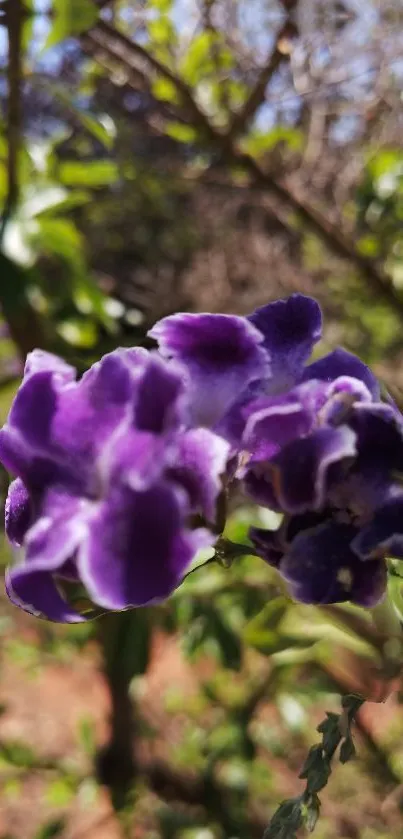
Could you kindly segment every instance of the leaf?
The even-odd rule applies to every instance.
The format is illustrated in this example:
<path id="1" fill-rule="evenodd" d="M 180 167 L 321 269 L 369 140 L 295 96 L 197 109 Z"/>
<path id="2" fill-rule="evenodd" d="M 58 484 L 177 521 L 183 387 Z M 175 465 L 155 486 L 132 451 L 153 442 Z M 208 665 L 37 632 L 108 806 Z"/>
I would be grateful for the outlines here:
<path id="1" fill-rule="evenodd" d="M 176 40 L 176 30 L 170 18 L 167 15 L 163 14 L 156 19 L 149 22 L 147 27 L 149 38 L 153 45 L 168 45 L 172 47 Z"/>
<path id="2" fill-rule="evenodd" d="M 94 25 L 98 18 L 99 11 L 93 0 L 53 0 L 53 7 L 54 21 L 45 44 L 45 49 L 52 47 L 59 43 L 66 38 L 77 35 L 89 29 Z"/>
<path id="3" fill-rule="evenodd" d="M 192 39 L 188 50 L 182 59 L 180 66 L 180 72 L 186 82 L 191 86 L 195 86 L 206 80 L 207 76 L 217 77 L 217 66 L 221 70 L 227 72 L 233 68 L 234 64 L 234 57 L 225 42 L 223 37 L 220 33 L 205 30 Z"/>
<path id="4" fill-rule="evenodd" d="M 48 822 L 44 825 L 39 828 L 35 835 L 34 839 L 55 839 L 62 834 L 65 828 L 66 824 L 66 820 L 63 818 L 56 818 Z"/>
<path id="5" fill-rule="evenodd" d="M 197 133 L 194 127 L 177 122 L 168 122 L 165 128 L 165 133 L 169 136 L 178 141 L 184 143 L 192 143 L 196 141 Z"/>
<path id="6" fill-rule="evenodd" d="M 71 803 L 72 799 L 74 798 L 75 792 L 72 784 L 68 779 L 58 778 L 49 784 L 46 791 L 46 801 L 52 806 L 61 808 L 66 806 Z"/>
<path id="7" fill-rule="evenodd" d="M 248 628 L 257 629 L 276 629 L 285 615 L 290 605 L 290 601 L 282 595 L 277 597 L 272 598 L 252 621 L 249 623 Z"/>
<path id="8" fill-rule="evenodd" d="M 63 321 L 58 325 L 57 330 L 60 336 L 68 343 L 73 346 L 83 349 L 90 349 L 97 343 L 98 337 L 98 330 L 96 325 L 92 320 L 76 318 L 70 318 Z"/>
<path id="9" fill-rule="evenodd" d="M 88 756 L 93 757 L 96 750 L 96 741 L 94 723 L 90 717 L 85 717 L 79 721 L 79 727 L 78 731 L 80 743 L 83 749 Z"/>
<path id="10" fill-rule="evenodd" d="M 304 637 L 282 634 L 272 630 L 250 631 L 248 628 L 244 634 L 244 639 L 247 644 L 266 656 L 273 655 L 289 649 L 308 649 L 316 643 L 316 639 L 312 639 Z"/>
<path id="11" fill-rule="evenodd" d="M 81 108 L 73 101 L 69 92 L 61 85 L 46 81 L 46 83 L 41 83 L 45 90 L 49 91 L 55 99 L 62 103 L 65 108 L 72 113 L 74 117 L 88 133 L 101 143 L 107 150 L 111 150 L 116 136 L 116 127 L 114 122 L 110 116 L 106 114 L 102 115 L 97 118 Z"/>
<path id="12" fill-rule="evenodd" d="M 111 160 L 106 160 L 82 161 L 66 161 L 59 164 L 58 171 L 60 181 L 68 186 L 80 186 L 96 188 L 107 186 L 116 181 L 119 174 L 117 165 Z"/>
<path id="13" fill-rule="evenodd" d="M 164 78 L 158 78 L 153 81 L 151 89 L 154 96 L 157 100 L 164 101 L 174 103 L 178 103 L 178 96 L 177 89 L 174 83 Z"/>
<path id="14" fill-rule="evenodd" d="M 214 637 L 219 647 L 223 666 L 232 670 L 239 670 L 241 665 L 242 656 L 242 652 L 240 640 L 237 634 L 229 625 L 224 622 L 217 611 L 214 618 Z"/>
<path id="15" fill-rule="evenodd" d="M 241 143 L 242 150 L 254 157 L 258 157 L 274 149 L 280 143 L 284 143 L 290 151 L 299 152 L 302 148 L 304 139 L 303 134 L 299 129 L 283 126 L 279 126 L 268 132 L 252 131 Z"/>
<path id="16" fill-rule="evenodd" d="M 341 763 L 343 764 L 353 759 L 356 755 L 356 750 L 351 736 L 348 736 L 341 745 L 339 758 Z"/>

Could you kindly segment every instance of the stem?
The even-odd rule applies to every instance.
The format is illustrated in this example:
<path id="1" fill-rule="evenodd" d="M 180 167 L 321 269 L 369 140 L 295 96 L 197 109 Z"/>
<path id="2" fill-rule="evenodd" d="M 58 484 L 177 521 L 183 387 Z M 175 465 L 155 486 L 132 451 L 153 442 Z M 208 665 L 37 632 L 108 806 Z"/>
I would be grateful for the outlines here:
<path id="1" fill-rule="evenodd" d="M 106 615 L 98 621 L 98 639 L 102 651 L 104 674 L 109 690 L 111 702 L 110 724 L 111 724 L 109 741 L 97 756 L 97 772 L 100 782 L 108 787 L 113 808 L 120 818 L 130 802 L 130 795 L 134 785 L 135 775 L 135 767 L 133 751 L 134 723 L 133 707 L 129 692 L 131 678 L 120 665 L 120 658 L 119 654 L 126 630 L 128 614 L 124 613 Z"/>

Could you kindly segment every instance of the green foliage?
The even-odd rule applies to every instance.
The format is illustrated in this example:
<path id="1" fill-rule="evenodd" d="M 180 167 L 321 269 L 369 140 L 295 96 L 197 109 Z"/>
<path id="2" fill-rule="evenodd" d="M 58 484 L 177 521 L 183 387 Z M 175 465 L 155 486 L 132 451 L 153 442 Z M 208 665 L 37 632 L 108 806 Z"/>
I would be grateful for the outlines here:
<path id="1" fill-rule="evenodd" d="M 327 784 L 332 770 L 332 759 L 340 746 L 339 759 L 342 764 L 347 762 L 355 756 L 355 750 L 352 738 L 351 726 L 359 709 L 364 702 L 363 698 L 352 695 L 343 698 L 342 703 L 343 710 L 341 714 L 327 712 L 326 719 L 316 728 L 322 735 L 321 743 L 311 748 L 298 777 L 306 781 L 306 786 L 304 791 L 300 796 L 283 802 L 272 817 L 269 825 L 264 835 L 264 839 L 296 839 L 296 831 L 304 825 L 310 833 L 314 830 L 319 816 L 321 803 L 318 794 Z"/>
<path id="2" fill-rule="evenodd" d="M 52 8 L 54 16 L 54 20 L 46 42 L 46 48 L 54 47 L 66 38 L 77 35 L 89 29 L 96 21 L 98 17 L 98 10 L 94 0 L 53 0 Z"/>
<path id="3" fill-rule="evenodd" d="M 304 137 L 303 133 L 298 129 L 285 126 L 278 126 L 268 132 L 256 131 L 250 132 L 248 136 L 243 139 L 242 144 L 242 149 L 257 158 L 270 152 L 281 144 L 287 150 L 291 152 L 300 152 L 303 147 Z"/>

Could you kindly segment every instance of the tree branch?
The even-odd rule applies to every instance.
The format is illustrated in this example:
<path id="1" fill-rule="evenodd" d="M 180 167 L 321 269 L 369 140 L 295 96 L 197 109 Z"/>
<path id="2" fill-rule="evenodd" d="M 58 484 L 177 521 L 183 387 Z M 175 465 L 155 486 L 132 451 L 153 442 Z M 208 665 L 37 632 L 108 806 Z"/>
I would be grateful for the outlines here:
<path id="1" fill-rule="evenodd" d="M 5 14 L 8 36 L 8 63 L 7 74 L 8 88 L 7 111 L 7 141 L 8 145 L 7 174 L 7 194 L 3 212 L 0 230 L 0 243 L 2 239 L 7 223 L 18 201 L 19 190 L 18 173 L 18 162 L 21 139 L 21 124 L 22 120 L 21 105 L 22 59 L 21 50 L 21 44 L 23 20 L 23 11 L 22 0 L 8 0 Z"/>
<path id="2" fill-rule="evenodd" d="M 273 76 L 280 66 L 283 61 L 289 58 L 290 51 L 289 44 L 290 39 L 295 37 L 297 33 L 296 26 L 292 19 L 293 14 L 297 6 L 298 0 L 290 0 L 286 9 L 287 17 L 277 36 L 275 46 L 273 51 L 265 64 L 261 69 L 255 84 L 243 106 L 234 116 L 229 132 L 230 137 L 234 139 L 247 128 L 249 123 L 264 100 L 267 86 Z"/>

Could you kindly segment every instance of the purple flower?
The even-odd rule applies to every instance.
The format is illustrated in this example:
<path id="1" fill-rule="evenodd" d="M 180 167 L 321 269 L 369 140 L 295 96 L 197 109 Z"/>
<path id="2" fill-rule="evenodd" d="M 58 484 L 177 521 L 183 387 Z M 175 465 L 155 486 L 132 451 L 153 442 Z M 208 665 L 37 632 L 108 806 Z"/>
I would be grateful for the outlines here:
<path id="1" fill-rule="evenodd" d="M 221 474 L 225 471 L 229 445 L 209 429 L 189 426 L 190 407 L 183 376 L 176 366 L 140 349 L 120 350 L 106 356 L 76 382 L 75 370 L 56 357 L 36 350 L 28 357 L 24 379 L 0 435 L 0 459 L 16 479 L 11 485 L 6 505 L 6 531 L 11 543 L 22 548 L 23 559 L 7 572 L 6 587 L 12 601 L 27 611 L 57 621 L 78 621 L 82 618 L 63 593 L 70 584 L 82 584 L 92 602 L 105 609 L 119 610 L 160 600 L 169 595 L 178 585 L 198 549 L 215 541 L 208 527 L 191 527 L 192 518 L 214 524 L 216 501 L 221 489 Z"/>
<path id="2" fill-rule="evenodd" d="M 176 359 L 182 366 L 191 390 L 191 409 L 194 422 L 214 428 L 236 445 L 244 427 L 242 408 L 253 396 L 282 391 L 302 377 L 305 363 L 321 334 L 321 312 L 316 300 L 296 293 L 286 300 L 280 300 L 258 309 L 248 318 L 219 314 L 192 314 L 182 313 L 167 317 L 157 323 L 148 334 L 158 342 L 160 352 L 165 356 Z"/>
<path id="3" fill-rule="evenodd" d="M 243 407 L 244 429 L 237 473 L 243 481 L 247 494 L 260 504 L 284 514 L 284 521 L 277 532 L 252 529 L 251 536 L 257 552 L 280 571 L 296 599 L 310 603 L 325 603 L 351 600 L 361 605 L 372 606 L 384 595 L 386 579 L 385 557 L 391 555 L 403 559 L 403 487 L 399 474 L 403 474 L 403 419 L 394 406 L 381 402 L 379 385 L 369 369 L 357 358 L 342 350 L 337 350 L 305 368 L 297 384 L 282 393 L 253 400 Z"/>

